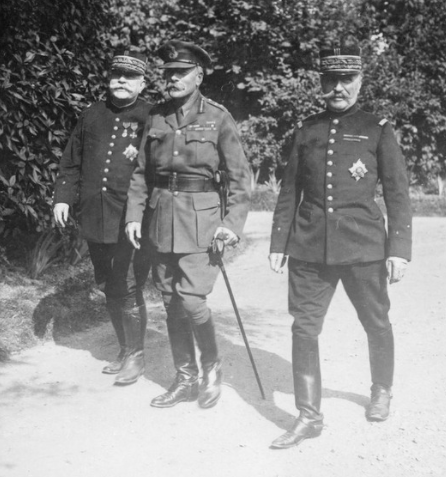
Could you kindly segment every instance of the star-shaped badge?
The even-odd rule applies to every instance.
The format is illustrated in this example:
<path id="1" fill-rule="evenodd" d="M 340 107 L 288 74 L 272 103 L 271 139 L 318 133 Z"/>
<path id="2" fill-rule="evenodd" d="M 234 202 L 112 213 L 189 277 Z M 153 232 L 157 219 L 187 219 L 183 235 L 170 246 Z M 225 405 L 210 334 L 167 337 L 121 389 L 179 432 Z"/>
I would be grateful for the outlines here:
<path id="1" fill-rule="evenodd" d="M 351 172 L 353 179 L 354 177 L 357 182 L 360 178 L 363 178 L 368 171 L 365 165 L 361 160 L 362 159 L 358 159 L 352 166 L 349 170 Z"/>

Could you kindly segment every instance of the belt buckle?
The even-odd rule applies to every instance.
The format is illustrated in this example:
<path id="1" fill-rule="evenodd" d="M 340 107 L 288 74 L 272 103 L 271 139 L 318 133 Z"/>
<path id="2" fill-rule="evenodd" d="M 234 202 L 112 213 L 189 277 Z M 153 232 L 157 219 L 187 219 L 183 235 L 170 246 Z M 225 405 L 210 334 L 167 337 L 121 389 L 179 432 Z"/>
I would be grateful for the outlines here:
<path id="1" fill-rule="evenodd" d="M 168 189 L 170 192 L 174 192 L 178 191 L 178 186 L 177 173 L 173 173 L 169 175 L 168 182 Z"/>

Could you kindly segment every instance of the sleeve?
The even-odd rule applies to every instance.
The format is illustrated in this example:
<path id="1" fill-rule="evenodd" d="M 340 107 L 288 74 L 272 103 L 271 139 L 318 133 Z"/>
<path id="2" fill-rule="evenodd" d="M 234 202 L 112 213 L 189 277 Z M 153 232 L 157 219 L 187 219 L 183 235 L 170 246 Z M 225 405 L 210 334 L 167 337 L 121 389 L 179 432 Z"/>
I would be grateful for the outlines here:
<path id="1" fill-rule="evenodd" d="M 53 204 L 60 203 L 66 203 L 72 206 L 75 202 L 77 198 L 81 174 L 82 162 L 82 141 L 83 143 L 82 135 L 84 116 L 83 113 L 78 121 L 74 130 L 71 135 L 68 143 L 63 153 L 59 166 L 59 172 L 56 180 L 53 200 Z"/>
<path id="2" fill-rule="evenodd" d="M 227 208 L 227 213 L 223 220 L 221 225 L 231 230 L 240 237 L 246 220 L 250 205 L 251 187 L 250 173 L 248 161 L 245 155 L 235 121 L 229 113 L 225 113 L 220 129 L 218 144 L 219 160 L 224 163 L 228 176 L 229 186 Z"/>
<path id="3" fill-rule="evenodd" d="M 387 122 L 382 127 L 382 131 L 377 151 L 378 157 L 379 177 L 382 183 L 384 199 L 387 209 L 388 223 L 387 256 L 395 256 L 410 260 L 411 258 L 412 234 L 412 217 L 409 194 L 409 190 L 406 164 L 391 125 Z"/>
<path id="4" fill-rule="evenodd" d="M 146 167 L 150 160 L 148 157 L 149 151 L 149 144 L 147 143 L 148 133 L 150 126 L 149 119 L 148 119 L 144 128 L 138 156 L 138 163 L 131 177 L 127 200 L 126 217 L 125 222 L 137 222 L 142 223 L 144 212 L 146 207 L 146 203 L 149 196 L 149 190 L 146 181 Z"/>
<path id="5" fill-rule="evenodd" d="M 298 169 L 299 157 L 298 153 L 299 139 L 299 129 L 296 129 L 294 134 L 293 143 L 284 173 L 281 187 L 278 199 L 273 216 L 270 250 L 271 253 L 285 253 L 289 235 L 295 215 L 296 209 L 299 204 L 302 190 L 298 176 Z"/>

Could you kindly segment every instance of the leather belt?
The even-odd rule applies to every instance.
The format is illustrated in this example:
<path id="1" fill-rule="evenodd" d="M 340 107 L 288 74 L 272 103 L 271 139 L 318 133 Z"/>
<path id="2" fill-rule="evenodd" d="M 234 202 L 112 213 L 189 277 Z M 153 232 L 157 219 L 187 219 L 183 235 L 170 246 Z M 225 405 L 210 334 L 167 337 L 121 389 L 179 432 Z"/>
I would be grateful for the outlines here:
<path id="1" fill-rule="evenodd" d="M 174 173 L 167 175 L 155 175 L 154 187 L 166 189 L 172 192 L 180 191 L 183 192 L 201 192 L 218 191 L 213 180 L 213 179 L 194 177 L 180 175 L 176 173 Z"/>

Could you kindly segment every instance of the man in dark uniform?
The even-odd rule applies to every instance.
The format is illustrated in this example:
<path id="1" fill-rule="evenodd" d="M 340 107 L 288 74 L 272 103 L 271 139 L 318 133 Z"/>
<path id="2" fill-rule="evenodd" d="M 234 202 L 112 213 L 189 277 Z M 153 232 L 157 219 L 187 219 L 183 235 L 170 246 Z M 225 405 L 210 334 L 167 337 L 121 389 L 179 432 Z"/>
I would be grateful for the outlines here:
<path id="1" fill-rule="evenodd" d="M 320 412 L 321 390 L 318 339 L 329 304 L 340 279 L 367 334 L 371 369 L 371 401 L 365 416 L 372 421 L 381 421 L 388 418 L 394 365 L 394 346 L 392 329 L 388 315 L 390 306 L 387 288 L 387 278 L 391 284 L 400 280 L 411 257 L 411 215 L 405 162 L 389 122 L 359 109 L 356 103 L 362 79 L 360 50 L 356 43 L 342 43 L 340 48 L 322 50 L 320 54 L 321 68 L 321 85 L 327 109 L 298 123 L 273 220 L 270 254 L 270 267 L 280 273 L 288 255 L 289 283 L 289 311 L 294 319 L 292 330 L 292 363 L 296 406 L 300 413 L 292 429 L 274 441 L 271 448 L 287 448 L 299 444 L 302 440 L 320 435 L 324 419 Z M 388 232 L 382 214 L 374 199 L 378 180 L 382 184 L 388 219 Z"/>
<path id="2" fill-rule="evenodd" d="M 117 359 L 102 369 L 105 374 L 117 374 L 115 382 L 120 385 L 134 383 L 144 371 L 144 359 L 143 350 L 147 319 L 142 287 L 148 274 L 150 266 L 147 252 L 135 259 L 135 251 L 126 238 L 124 230 L 125 207 L 130 179 L 136 164 L 143 128 L 151 106 L 137 97 L 145 87 L 146 58 L 138 52 L 123 51 L 117 53 L 112 60 L 109 85 L 109 94 L 107 100 L 98 102 L 83 111 L 61 159 L 59 174 L 56 182 L 54 198 L 54 215 L 57 225 L 65 228 L 69 215 L 69 210 L 79 197 L 79 215 L 81 234 L 87 241 L 97 284 L 106 296 L 106 306 L 118 339 L 120 350 Z"/>
<path id="3" fill-rule="evenodd" d="M 183 401 L 198 400 L 201 407 L 208 408 L 216 404 L 220 396 L 222 375 L 213 322 L 206 298 L 213 288 L 219 268 L 210 262 L 209 247 L 214 237 L 223 238 L 226 246 L 237 243 L 247 216 L 250 194 L 249 168 L 233 118 L 224 107 L 202 96 L 199 90 L 205 71 L 211 64 L 210 58 L 204 50 L 192 44 L 180 41 L 170 41 L 159 49 L 158 54 L 164 62 L 166 85 L 170 100 L 153 108 L 145 128 L 139 158 L 139 165 L 133 176 L 129 191 L 126 231 L 135 248 L 139 246 L 141 222 L 147 198 L 150 218 L 149 241 L 156 251 L 153 266 L 155 283 L 162 294 L 167 314 L 167 326 L 176 374 L 174 382 L 167 392 L 151 401 L 151 405 L 157 407 L 171 407 Z M 218 177 L 226 176 L 229 189 L 226 205 L 219 196 Z M 198 368 L 195 356 L 194 334 L 200 351 L 203 375 L 202 384 L 198 385 Z"/>

